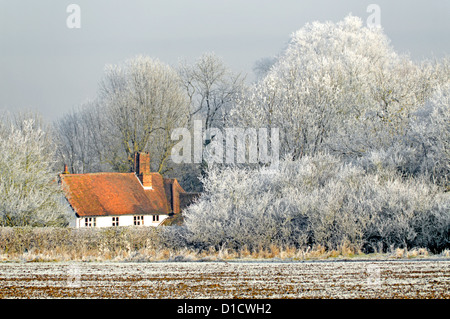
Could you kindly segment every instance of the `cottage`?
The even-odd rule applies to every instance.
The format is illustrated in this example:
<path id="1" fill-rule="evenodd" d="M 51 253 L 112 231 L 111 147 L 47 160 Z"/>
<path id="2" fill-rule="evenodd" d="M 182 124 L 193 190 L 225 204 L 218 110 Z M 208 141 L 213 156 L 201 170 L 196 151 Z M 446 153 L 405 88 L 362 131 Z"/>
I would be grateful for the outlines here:
<path id="1" fill-rule="evenodd" d="M 181 212 L 199 194 L 185 192 L 176 179 L 163 178 L 161 174 L 150 171 L 150 153 L 136 153 L 134 157 L 134 173 L 104 173 L 70 174 L 65 166 L 65 172 L 60 175 L 60 181 L 66 198 L 75 216 L 73 224 L 76 228 L 87 227 L 138 226 L 157 226 L 176 218 Z"/>

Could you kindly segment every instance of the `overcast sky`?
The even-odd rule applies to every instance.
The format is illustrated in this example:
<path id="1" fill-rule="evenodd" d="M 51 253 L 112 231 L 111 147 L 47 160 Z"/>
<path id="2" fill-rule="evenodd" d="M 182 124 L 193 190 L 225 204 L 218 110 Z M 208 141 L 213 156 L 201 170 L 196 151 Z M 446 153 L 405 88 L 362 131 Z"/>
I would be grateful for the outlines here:
<path id="1" fill-rule="evenodd" d="M 450 53 L 450 0 L 407 1 L 315 0 L 310 1 L 276 0 L 160 0 L 70 0 L 0 0 L 0 108 L 13 111 L 26 109 L 37 110 L 47 119 L 53 120 L 95 95 L 106 64 L 119 63 L 138 54 L 145 54 L 176 67 L 179 57 L 193 60 L 205 52 L 216 52 L 232 70 L 247 73 L 249 79 L 253 79 L 252 68 L 257 59 L 276 55 L 287 42 L 291 33 L 312 21 L 339 21 L 349 14 L 361 17 L 365 23 L 370 14 L 366 11 L 369 4 L 377 4 L 380 9 L 381 25 L 397 52 L 410 54 L 414 60 L 444 56 Z M 81 10 L 81 28 L 69 29 L 65 23 L 70 14 L 65 11 L 71 3 L 78 4 Z"/>

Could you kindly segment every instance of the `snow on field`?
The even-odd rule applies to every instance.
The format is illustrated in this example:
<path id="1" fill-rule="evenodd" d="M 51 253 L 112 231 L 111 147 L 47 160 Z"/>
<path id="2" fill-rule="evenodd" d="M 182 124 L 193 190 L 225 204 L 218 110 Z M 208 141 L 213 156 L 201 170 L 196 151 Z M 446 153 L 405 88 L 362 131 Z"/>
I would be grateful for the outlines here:
<path id="1" fill-rule="evenodd" d="M 0 263 L 0 298 L 450 298 L 450 260 L 432 261 L 378 261 L 294 262 L 167 262 L 145 263 Z"/>

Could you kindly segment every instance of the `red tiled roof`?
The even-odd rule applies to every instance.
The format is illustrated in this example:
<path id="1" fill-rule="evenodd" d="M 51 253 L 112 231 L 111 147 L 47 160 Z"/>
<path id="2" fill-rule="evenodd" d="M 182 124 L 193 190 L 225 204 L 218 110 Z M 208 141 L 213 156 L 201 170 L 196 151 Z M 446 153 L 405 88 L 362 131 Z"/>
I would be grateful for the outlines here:
<path id="1" fill-rule="evenodd" d="M 67 199 L 77 215 L 80 217 L 85 216 L 101 216 L 139 214 L 169 214 L 171 210 L 171 206 L 166 195 L 164 179 L 159 173 L 152 173 L 152 189 L 144 189 L 137 176 L 133 173 L 92 173 L 90 174 L 60 174 L 61 182 Z"/>

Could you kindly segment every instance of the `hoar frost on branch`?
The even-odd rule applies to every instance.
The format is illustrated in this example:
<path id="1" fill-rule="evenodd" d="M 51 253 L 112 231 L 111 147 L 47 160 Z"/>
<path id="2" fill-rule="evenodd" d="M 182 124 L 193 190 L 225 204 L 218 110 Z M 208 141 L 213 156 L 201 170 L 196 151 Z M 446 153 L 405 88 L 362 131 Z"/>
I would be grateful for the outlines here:
<path id="1" fill-rule="evenodd" d="M 199 201 L 189 207 L 185 214 L 186 222 L 185 228 L 187 240 L 198 247 L 208 246 L 237 248 L 246 246 L 250 249 L 258 249 L 273 244 L 280 247 L 291 246 L 304 248 L 320 245 L 329 249 L 336 249 L 345 245 L 366 251 L 385 250 L 391 246 L 414 247 L 426 247 L 432 250 L 440 250 L 450 245 L 450 194 L 441 192 L 438 186 L 421 179 L 405 179 L 395 170 L 375 169 L 369 164 L 365 170 L 362 165 L 342 163 L 340 159 L 332 155 L 318 154 L 314 156 L 305 156 L 298 160 L 287 159 L 281 161 L 279 171 L 268 173 L 263 170 L 228 168 L 223 170 L 213 169 L 205 180 L 205 191 Z"/>
<path id="2" fill-rule="evenodd" d="M 288 46 L 277 58 L 262 78 L 241 97 L 231 111 L 226 125 L 241 127 L 280 127 L 280 155 L 286 158 L 280 161 L 280 170 L 269 174 L 259 169 L 241 168 L 211 169 L 204 181 L 205 193 L 186 211 L 185 239 L 200 247 L 216 246 L 260 248 L 271 244 L 303 247 L 321 245 L 331 250 L 346 244 L 365 251 L 386 250 L 391 246 L 411 247 L 418 246 L 437 251 L 450 247 L 450 195 L 448 191 L 449 155 L 449 76 L 448 59 L 437 63 L 414 63 L 406 56 L 396 54 L 381 28 L 365 28 L 359 18 L 350 16 L 338 23 L 311 23 L 293 34 Z"/>
<path id="3" fill-rule="evenodd" d="M 132 166 L 132 155 L 136 152 L 144 150 L 150 150 L 152 154 L 151 160 L 156 171 L 162 173 L 164 169 L 174 143 L 170 138 L 170 132 L 175 128 L 184 126 L 188 119 L 188 105 L 187 97 L 181 86 L 181 80 L 176 71 L 160 61 L 143 56 L 138 57 L 128 60 L 122 65 L 107 66 L 105 78 L 101 83 L 101 102 L 108 115 L 107 119 L 114 128 L 117 139 L 128 160 L 128 166 Z"/>
<path id="4" fill-rule="evenodd" d="M 66 225 L 68 221 L 67 210 L 62 198 L 62 194 L 55 174 L 52 169 L 54 149 L 44 132 L 39 128 L 34 126 L 34 121 L 30 119 L 19 123 L 20 127 L 11 125 L 7 128 L 3 127 L 0 142 L 0 226 L 61 226 Z"/>
<path id="5" fill-rule="evenodd" d="M 135 152 L 148 151 L 152 154 L 151 159 L 152 171 L 163 173 L 171 169 L 168 164 L 171 150 L 175 142 L 170 139 L 171 131 L 186 124 L 189 116 L 189 103 L 187 95 L 182 88 L 181 79 L 174 69 L 158 60 L 143 56 L 137 56 L 117 65 L 108 65 L 105 70 L 105 74 L 100 84 L 99 90 L 94 100 L 86 103 L 79 109 L 67 114 L 56 123 L 59 140 L 58 154 L 61 161 L 66 161 L 73 173 L 83 173 L 109 170 L 123 172 L 131 171 L 133 161 L 132 156 Z"/>
<path id="6" fill-rule="evenodd" d="M 404 133 L 392 137 L 392 143 L 384 148 L 375 148 L 368 152 L 362 157 L 360 162 L 364 163 L 367 158 L 381 167 L 398 170 L 403 176 L 425 177 L 434 183 L 441 186 L 444 190 L 449 191 L 450 155 L 450 102 L 449 98 L 450 94 L 450 84 L 446 84 L 441 86 L 437 86 L 431 98 L 427 100 L 425 104 L 419 108 L 416 112 L 412 113 Z"/>
<path id="7" fill-rule="evenodd" d="M 281 53 L 268 73 L 250 89 L 249 94 L 243 97 L 232 110 L 229 119 L 232 125 L 250 127 L 281 127 L 281 154 L 292 154 L 295 158 L 321 151 L 331 151 L 350 156 L 359 156 L 372 148 L 389 145 L 392 141 L 392 137 L 404 131 L 411 113 L 416 111 L 418 106 L 422 105 L 432 90 L 432 85 L 423 85 L 438 77 L 436 69 L 417 66 L 405 56 L 397 54 L 390 45 L 381 28 L 366 28 L 358 17 L 349 16 L 339 23 L 311 23 L 293 34 L 287 48 Z"/>

